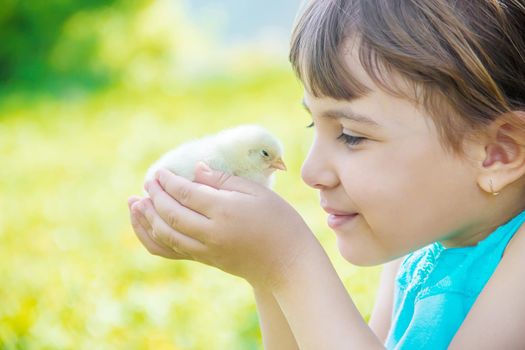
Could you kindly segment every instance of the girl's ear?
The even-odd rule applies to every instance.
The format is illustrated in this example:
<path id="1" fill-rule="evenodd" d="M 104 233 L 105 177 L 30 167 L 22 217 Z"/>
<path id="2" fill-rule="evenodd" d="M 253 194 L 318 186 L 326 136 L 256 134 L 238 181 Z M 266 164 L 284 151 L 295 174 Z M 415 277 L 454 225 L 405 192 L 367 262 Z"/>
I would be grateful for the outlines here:
<path id="1" fill-rule="evenodd" d="M 496 119 L 489 128 L 487 137 L 484 145 L 485 149 L 485 156 L 482 164 L 482 171 L 478 178 L 478 185 L 484 190 L 489 193 L 498 192 L 521 178 L 525 183 L 525 112 L 516 111 L 512 119 Z"/>

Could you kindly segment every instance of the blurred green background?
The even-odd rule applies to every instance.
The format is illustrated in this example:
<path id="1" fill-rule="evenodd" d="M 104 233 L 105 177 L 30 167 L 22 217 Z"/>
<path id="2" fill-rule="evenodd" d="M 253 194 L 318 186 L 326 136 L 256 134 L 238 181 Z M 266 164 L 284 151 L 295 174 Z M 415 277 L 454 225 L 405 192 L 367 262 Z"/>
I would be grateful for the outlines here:
<path id="1" fill-rule="evenodd" d="M 283 140 L 288 173 L 278 173 L 275 190 L 298 209 L 323 244 L 363 316 L 368 320 L 372 308 L 379 275 L 379 267 L 360 268 L 347 263 L 338 253 L 334 236 L 326 226 L 316 192 L 302 183 L 299 171 L 313 133 L 305 127 L 310 121 L 300 105 L 302 90 L 286 59 L 289 33 L 298 2 L 235 2 L 119 0 L 1 0 L 0 17 L 0 235 L 0 349 L 263 349 L 255 304 L 250 286 L 245 281 L 196 262 L 166 260 L 149 254 L 135 237 L 128 222 L 127 197 L 141 193 L 143 176 L 149 164 L 168 149 L 184 141 L 242 123 L 255 123 L 265 126 Z M 265 3 L 266 17 L 259 7 Z"/>

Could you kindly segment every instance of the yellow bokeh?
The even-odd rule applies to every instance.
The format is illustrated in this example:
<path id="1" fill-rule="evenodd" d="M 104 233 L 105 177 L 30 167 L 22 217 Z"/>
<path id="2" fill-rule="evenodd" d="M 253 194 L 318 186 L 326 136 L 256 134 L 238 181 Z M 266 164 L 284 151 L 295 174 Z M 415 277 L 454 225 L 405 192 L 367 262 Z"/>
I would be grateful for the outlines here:
<path id="1" fill-rule="evenodd" d="M 5 95 L 0 106 L 0 213 L 0 349 L 262 349 L 254 298 L 248 283 L 213 268 L 189 261 L 172 261 L 150 255 L 134 236 L 128 220 L 127 197 L 141 193 L 143 176 L 150 163 L 168 149 L 191 138 L 203 136 L 237 124 L 256 123 L 268 128 L 284 141 L 286 162 L 290 171 L 278 174 L 275 189 L 301 213 L 326 249 L 363 316 L 367 319 L 371 311 L 378 279 L 378 268 L 358 268 L 347 263 L 338 254 L 334 238 L 326 226 L 316 193 L 304 185 L 300 178 L 300 168 L 312 137 L 308 117 L 300 105 L 302 90 L 285 58 L 257 51 L 257 46 L 242 47 L 217 55 L 209 35 L 193 27 L 173 1 L 145 2 L 126 17 L 116 7 L 72 16 L 64 28 L 63 38 L 51 56 L 57 66 L 67 64 L 60 60 L 88 26 L 99 40 L 96 54 L 102 67 L 120 70 L 118 79 L 109 87 L 93 91 L 75 90 L 59 96 L 32 96 L 19 92 Z"/>

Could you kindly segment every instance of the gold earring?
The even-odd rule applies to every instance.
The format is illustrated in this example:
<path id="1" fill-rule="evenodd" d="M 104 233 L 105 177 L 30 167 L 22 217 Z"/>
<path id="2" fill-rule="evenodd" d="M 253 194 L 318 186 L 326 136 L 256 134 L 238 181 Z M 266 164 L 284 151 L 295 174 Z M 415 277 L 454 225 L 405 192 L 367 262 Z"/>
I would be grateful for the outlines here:
<path id="1" fill-rule="evenodd" d="M 497 196 L 495 195 L 499 195 L 500 192 L 494 192 L 493 188 L 492 181 L 493 180 L 489 179 L 490 190 L 491 190 L 492 195 Z"/>

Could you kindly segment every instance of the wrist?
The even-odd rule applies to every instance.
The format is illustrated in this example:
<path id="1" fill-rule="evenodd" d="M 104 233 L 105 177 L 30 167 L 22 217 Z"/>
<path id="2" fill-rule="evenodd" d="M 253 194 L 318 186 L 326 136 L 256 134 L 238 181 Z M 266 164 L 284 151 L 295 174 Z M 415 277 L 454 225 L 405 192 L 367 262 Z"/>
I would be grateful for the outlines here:
<path id="1" fill-rule="evenodd" d="M 273 286 L 272 294 L 287 319 L 301 349 L 317 349 L 321 348 L 338 349 L 354 348 L 359 349 L 370 349 L 383 348 L 381 343 L 365 322 L 349 295 L 325 251 L 319 245 L 319 249 L 312 249 L 295 264 L 291 266 L 286 275 L 279 283 Z"/>
<path id="2" fill-rule="evenodd" d="M 308 229 L 300 233 L 296 233 L 296 240 L 288 246 L 293 246 L 293 249 L 288 249 L 287 254 L 282 254 L 276 257 L 273 263 L 269 264 L 270 265 L 265 276 L 256 280 L 248 281 L 254 290 L 264 291 L 270 293 L 288 287 L 292 282 L 300 270 L 309 269 L 311 263 L 313 268 L 317 267 L 315 262 L 325 259 L 329 261 L 325 251 L 313 233 Z"/>
<path id="3" fill-rule="evenodd" d="M 300 293 L 303 289 L 311 284 L 319 283 L 323 278 L 338 279 L 337 274 L 325 250 L 314 236 L 315 241 L 310 244 L 302 250 L 301 254 L 298 254 L 287 266 L 271 286 L 268 286 L 273 294 L 281 294 L 296 291 Z"/>

